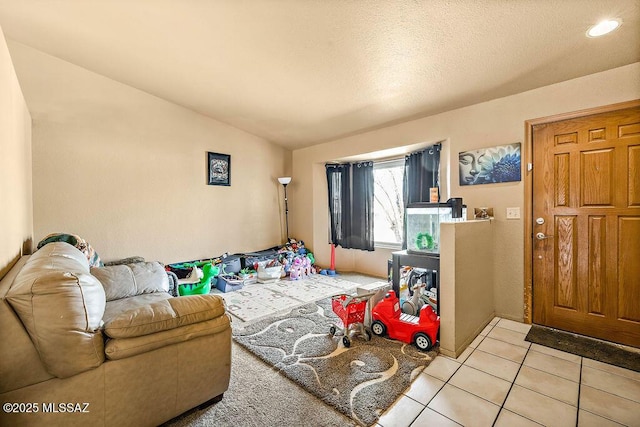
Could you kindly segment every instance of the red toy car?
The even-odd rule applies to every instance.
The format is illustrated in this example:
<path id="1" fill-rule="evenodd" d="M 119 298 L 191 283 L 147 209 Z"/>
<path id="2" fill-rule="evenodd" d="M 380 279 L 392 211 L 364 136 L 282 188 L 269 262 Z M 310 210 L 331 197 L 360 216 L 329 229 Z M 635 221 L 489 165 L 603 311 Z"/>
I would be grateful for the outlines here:
<path id="1" fill-rule="evenodd" d="M 374 334 L 380 336 L 388 334 L 390 338 L 399 340 L 408 343 L 415 343 L 416 347 L 423 351 L 429 350 L 436 341 L 440 322 L 439 316 L 435 313 L 430 305 L 425 305 L 421 310 L 419 316 L 414 316 L 401 312 L 399 301 L 394 291 L 390 290 L 386 294 L 384 299 L 375 306 L 372 311 L 372 321 L 371 329 Z"/>

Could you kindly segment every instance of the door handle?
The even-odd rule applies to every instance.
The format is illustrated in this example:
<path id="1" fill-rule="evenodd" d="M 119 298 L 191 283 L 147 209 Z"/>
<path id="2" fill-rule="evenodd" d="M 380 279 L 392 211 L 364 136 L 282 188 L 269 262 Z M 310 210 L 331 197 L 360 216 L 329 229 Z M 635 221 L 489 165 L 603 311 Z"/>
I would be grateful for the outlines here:
<path id="1" fill-rule="evenodd" d="M 543 233 L 542 232 L 538 232 L 536 235 L 536 237 L 538 240 L 542 240 L 549 239 L 555 237 L 552 235 L 546 235 Z"/>

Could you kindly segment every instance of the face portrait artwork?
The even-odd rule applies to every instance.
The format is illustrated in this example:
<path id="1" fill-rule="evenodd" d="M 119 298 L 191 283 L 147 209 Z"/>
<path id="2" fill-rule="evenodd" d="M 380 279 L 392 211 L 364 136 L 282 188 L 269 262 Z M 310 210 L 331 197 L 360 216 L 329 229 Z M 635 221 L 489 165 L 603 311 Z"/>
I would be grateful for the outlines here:
<path id="1" fill-rule="evenodd" d="M 477 183 L 477 179 L 480 171 L 478 160 L 482 158 L 484 150 L 476 150 L 459 153 L 459 181 L 460 185 L 472 185 Z"/>
<path id="2" fill-rule="evenodd" d="M 517 181 L 521 181 L 521 168 L 520 143 L 505 145 L 483 149 L 467 151 L 459 153 L 459 184 L 462 186 Z"/>

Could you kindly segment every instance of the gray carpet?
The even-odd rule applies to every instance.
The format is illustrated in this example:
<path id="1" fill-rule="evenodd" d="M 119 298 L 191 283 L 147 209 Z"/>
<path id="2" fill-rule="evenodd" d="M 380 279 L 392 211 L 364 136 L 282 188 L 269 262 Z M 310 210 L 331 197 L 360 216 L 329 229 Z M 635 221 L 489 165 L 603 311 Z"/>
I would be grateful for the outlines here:
<path id="1" fill-rule="evenodd" d="M 241 330 L 234 330 L 234 340 L 274 367 L 278 371 L 302 386 L 308 391 L 360 424 L 367 426 L 373 424 L 380 416 L 410 384 L 412 379 L 427 366 L 436 355 L 437 351 L 420 352 L 414 346 L 380 337 L 374 337 L 369 341 L 354 337 L 350 348 L 344 348 L 339 338 L 330 336 L 328 332 L 330 327 L 337 319 L 331 308 L 331 299 L 327 298 L 295 309 L 289 313 L 264 320 L 247 326 Z M 313 425 L 305 420 L 305 425 Z"/>
<path id="2" fill-rule="evenodd" d="M 260 360 L 243 348 L 234 343 L 232 347 L 232 366 L 230 386 L 221 401 L 201 410 L 192 410 L 164 424 L 167 427 L 185 427 L 206 426 L 225 427 L 310 426 L 342 427 L 357 426 L 356 423 L 322 402 Z"/>
<path id="3" fill-rule="evenodd" d="M 640 372 L 640 352 L 636 351 L 628 350 L 617 344 L 608 342 L 538 325 L 533 325 L 525 338 L 526 341 L 585 357 L 605 363 Z"/>

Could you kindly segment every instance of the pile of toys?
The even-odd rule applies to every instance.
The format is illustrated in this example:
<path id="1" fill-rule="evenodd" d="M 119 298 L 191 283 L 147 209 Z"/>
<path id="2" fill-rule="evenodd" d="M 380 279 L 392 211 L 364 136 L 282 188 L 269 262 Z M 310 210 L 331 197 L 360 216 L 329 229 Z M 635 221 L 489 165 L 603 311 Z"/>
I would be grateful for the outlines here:
<path id="1" fill-rule="evenodd" d="M 178 284 L 178 295 L 207 294 L 213 285 L 222 291 L 227 292 L 240 289 L 243 285 L 256 282 L 267 283 L 279 280 L 287 275 L 293 280 L 300 280 L 321 270 L 315 266 L 315 259 L 313 253 L 305 249 L 304 242 L 292 238 L 284 245 L 275 247 L 259 253 L 230 255 L 226 253 L 217 257 L 166 265 L 167 272 L 175 274 Z"/>
<path id="2" fill-rule="evenodd" d="M 304 246 L 304 242 L 291 238 L 287 244 L 286 244 L 278 250 L 278 260 L 283 266 L 285 274 L 288 274 L 291 280 L 297 280 L 305 278 L 312 274 L 316 274 L 319 270 L 315 265 L 315 258 L 312 252 L 308 251 Z"/>

